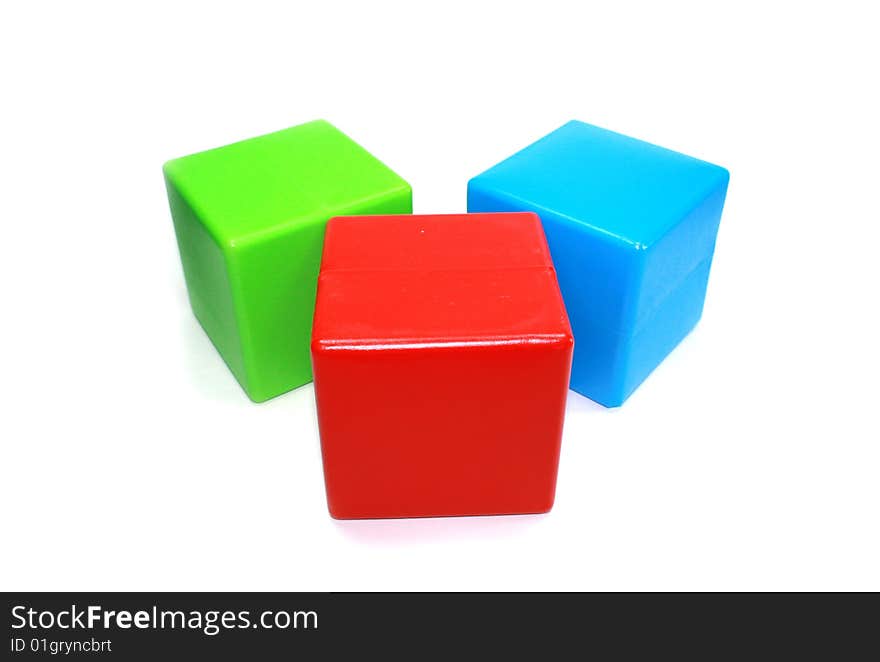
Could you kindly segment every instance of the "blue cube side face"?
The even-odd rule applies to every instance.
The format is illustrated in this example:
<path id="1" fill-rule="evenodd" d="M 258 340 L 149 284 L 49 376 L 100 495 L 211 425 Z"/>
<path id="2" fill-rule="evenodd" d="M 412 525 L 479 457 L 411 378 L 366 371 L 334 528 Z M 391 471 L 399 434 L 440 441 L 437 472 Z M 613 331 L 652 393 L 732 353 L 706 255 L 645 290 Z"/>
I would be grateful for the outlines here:
<path id="1" fill-rule="evenodd" d="M 571 388 L 606 406 L 619 406 L 696 324 L 701 315 L 717 231 L 727 187 L 727 171 L 714 165 L 574 121 L 468 182 L 468 212 L 532 211 L 541 216 L 575 338 Z"/>
<path id="2" fill-rule="evenodd" d="M 541 218 L 575 340 L 570 383 L 572 389 L 606 406 L 619 406 L 631 390 L 627 376 L 631 362 L 631 343 L 628 335 L 619 330 L 632 327 L 646 255 L 603 235 L 586 232 L 571 220 L 548 211 L 482 188 L 478 178 L 470 182 L 468 190 L 468 212 L 534 211 Z"/>

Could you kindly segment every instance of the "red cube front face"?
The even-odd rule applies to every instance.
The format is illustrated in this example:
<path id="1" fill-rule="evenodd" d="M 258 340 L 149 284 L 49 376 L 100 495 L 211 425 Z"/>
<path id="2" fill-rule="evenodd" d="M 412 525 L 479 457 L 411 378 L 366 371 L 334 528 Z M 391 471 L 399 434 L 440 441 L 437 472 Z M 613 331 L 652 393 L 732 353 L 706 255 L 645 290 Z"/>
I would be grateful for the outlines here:
<path id="1" fill-rule="evenodd" d="M 312 357 L 328 504 L 335 518 L 373 518 L 540 513 L 552 508 L 573 343 L 571 332 L 539 219 L 531 213 L 437 216 L 338 217 L 328 221 L 313 328 Z"/>

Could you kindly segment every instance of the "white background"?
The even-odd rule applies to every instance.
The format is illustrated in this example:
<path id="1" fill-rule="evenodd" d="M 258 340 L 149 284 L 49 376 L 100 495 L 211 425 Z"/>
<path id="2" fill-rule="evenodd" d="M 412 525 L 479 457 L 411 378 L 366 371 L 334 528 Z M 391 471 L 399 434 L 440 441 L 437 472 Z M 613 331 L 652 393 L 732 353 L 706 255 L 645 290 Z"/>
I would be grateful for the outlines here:
<path id="1" fill-rule="evenodd" d="M 388 3 L 144 3 L 139 12 L 126 3 L 7 3 L 0 12 L 0 220 L 2 224 L 2 461 L 0 465 L 0 589 L 287 589 L 880 589 L 880 433 L 878 429 L 878 132 L 877 25 L 868 3 L 596 3 Z M 464 212 L 466 179 L 574 117 L 724 165 L 732 174 L 703 321 L 620 410 L 607 410 L 570 393 L 555 510 L 544 516 L 337 523 L 327 516 L 311 385 L 259 406 L 247 400 L 189 311 L 161 175 L 164 160 L 318 118 L 328 118 L 413 184 L 416 212 Z"/>

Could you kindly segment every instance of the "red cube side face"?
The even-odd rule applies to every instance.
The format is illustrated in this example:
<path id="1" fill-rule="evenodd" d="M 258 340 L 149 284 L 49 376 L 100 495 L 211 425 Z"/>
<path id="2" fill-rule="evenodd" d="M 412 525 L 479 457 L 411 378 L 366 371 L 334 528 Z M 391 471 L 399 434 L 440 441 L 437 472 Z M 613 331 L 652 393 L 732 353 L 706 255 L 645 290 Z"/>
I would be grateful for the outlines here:
<path id="1" fill-rule="evenodd" d="M 533 214 L 473 214 L 454 216 L 341 217 L 328 223 L 313 331 L 312 358 L 328 505 L 332 516 L 343 519 L 541 513 L 552 508 L 573 342 L 539 219 Z"/>

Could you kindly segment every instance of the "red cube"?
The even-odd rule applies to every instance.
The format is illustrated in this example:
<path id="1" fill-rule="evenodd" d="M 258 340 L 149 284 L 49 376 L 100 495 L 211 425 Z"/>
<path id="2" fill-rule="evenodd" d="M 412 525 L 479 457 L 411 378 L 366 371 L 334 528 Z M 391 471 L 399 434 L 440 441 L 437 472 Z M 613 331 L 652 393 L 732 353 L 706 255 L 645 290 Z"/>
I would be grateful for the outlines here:
<path id="1" fill-rule="evenodd" d="M 327 225 L 313 327 L 312 358 L 328 505 L 332 517 L 344 519 L 544 513 L 553 506 L 564 413 L 572 355 L 573 338 L 540 220 L 533 212 L 433 216 L 405 215 L 332 218 Z"/>

